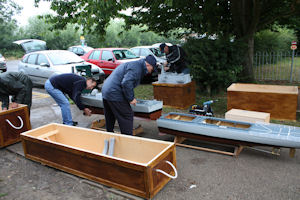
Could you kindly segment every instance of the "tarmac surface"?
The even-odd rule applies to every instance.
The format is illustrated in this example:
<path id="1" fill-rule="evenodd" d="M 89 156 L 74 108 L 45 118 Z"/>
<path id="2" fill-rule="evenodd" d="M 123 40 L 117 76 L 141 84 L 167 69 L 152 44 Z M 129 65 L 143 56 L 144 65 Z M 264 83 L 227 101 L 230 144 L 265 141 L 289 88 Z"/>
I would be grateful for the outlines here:
<path id="1" fill-rule="evenodd" d="M 283 148 L 280 156 L 272 155 L 267 153 L 245 148 L 237 158 L 229 156 L 212 153 L 186 148 L 176 147 L 178 178 L 169 182 L 153 199 L 161 200 L 170 199 L 186 200 L 209 199 L 269 199 L 275 200 L 283 199 L 300 200 L 300 156 L 296 153 L 294 158 L 289 158 L 289 149 Z M 24 158 L 24 155 L 21 143 L 17 143 L 0 150 L 0 188 L 1 200 L 22 199 L 26 200 L 35 199 L 141 199 L 132 195 L 61 171 Z M 60 108 L 55 104 L 54 100 L 45 93 L 44 89 L 40 88 L 34 88 L 33 97 L 33 105 L 31 111 L 31 120 L 32 128 L 36 128 L 53 122 L 57 123 L 61 123 L 61 117 Z M 159 134 L 155 121 L 135 119 L 134 126 L 142 125 L 144 132 L 136 137 L 143 137 L 171 141 L 173 140 L 173 136 Z M 90 117 L 83 116 L 81 111 L 74 105 L 71 105 L 74 120 L 79 122 L 78 126 L 88 128 L 90 127 L 93 120 L 105 118 L 101 115 L 94 115 Z M 272 150 L 269 148 L 263 148 L 266 150 Z"/>
<path id="2" fill-rule="evenodd" d="M 251 149 L 245 148 L 237 158 L 229 156 L 181 147 L 176 147 L 176 156 L 177 162 L 178 178 L 169 182 L 153 199 L 158 200 L 224 200 L 300 200 L 300 156 L 297 150 L 294 158 L 289 157 L 289 149 L 282 148 L 279 156 Z M 107 199 L 111 200 L 136 199 L 142 199 L 133 195 L 64 172 L 38 163 L 25 158 L 21 142 L 4 148 L 0 149 L 0 200 L 56 200 Z M 48 96 L 43 88 L 34 88 L 33 93 L 33 101 L 30 118 L 33 129 L 53 122 L 57 123 L 61 123 L 61 117 L 60 108 L 57 106 L 52 98 Z M 173 136 L 160 134 L 155 121 L 147 120 L 142 120 L 136 117 L 134 121 L 134 126 L 142 125 L 144 132 L 135 137 L 142 137 L 168 141 L 173 141 Z M 92 115 L 91 117 L 83 116 L 82 112 L 73 104 L 71 108 L 74 121 L 79 121 L 78 127 L 90 128 L 93 120 L 99 119 L 103 119 L 104 115 Z M 194 145 L 208 146 L 215 147 L 215 145 L 208 144 L 192 141 Z M 271 148 L 261 147 L 261 149 L 271 151 Z"/>

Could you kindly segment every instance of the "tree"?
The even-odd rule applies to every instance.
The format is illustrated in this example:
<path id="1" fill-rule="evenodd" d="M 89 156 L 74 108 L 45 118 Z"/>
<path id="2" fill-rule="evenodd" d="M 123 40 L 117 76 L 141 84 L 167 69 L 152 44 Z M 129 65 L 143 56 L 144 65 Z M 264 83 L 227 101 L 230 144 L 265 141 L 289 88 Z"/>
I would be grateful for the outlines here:
<path id="1" fill-rule="evenodd" d="M 263 29 L 277 22 L 286 24 L 289 23 L 300 23 L 299 20 L 289 20 L 293 15 L 293 19 L 299 19 L 300 13 L 300 0 L 287 0 L 283 1 L 273 0 L 208 0 L 189 0 L 185 1 L 179 0 L 159 0 L 155 1 L 133 0 L 119 0 L 115 1 L 101 0 L 71 0 L 67 1 L 61 0 L 52 1 L 51 8 L 57 12 L 58 16 L 49 16 L 48 19 L 54 23 L 57 28 L 62 28 L 71 23 L 82 25 L 85 31 L 90 32 L 96 32 L 102 37 L 111 18 L 119 17 L 125 19 L 127 29 L 134 25 L 146 25 L 148 29 L 161 34 L 167 35 L 173 30 L 177 30 L 183 27 L 186 35 L 193 33 L 200 35 L 205 33 L 210 34 L 215 34 L 222 37 L 233 37 L 238 40 L 246 46 L 244 53 L 243 71 L 245 77 L 251 79 L 253 76 L 252 68 L 254 44 L 254 34 L 258 31 Z M 127 16 L 123 11 L 129 8 L 133 9 L 131 15 Z M 37 3 L 41 0 L 35 0 Z"/>
<path id="2" fill-rule="evenodd" d="M 0 48 L 8 48 L 13 40 L 14 30 L 15 30 L 17 26 L 16 24 L 16 20 L 12 19 L 13 16 L 19 12 L 21 8 L 14 2 L 10 0 L 0 0 L 0 44 Z"/>
<path id="3" fill-rule="evenodd" d="M 80 34 L 75 30 L 71 24 L 66 27 L 65 30 L 57 30 L 49 31 L 50 28 L 52 28 L 51 24 L 45 23 L 45 19 L 40 19 L 37 17 L 33 17 L 29 19 L 29 23 L 26 27 L 22 28 L 25 29 L 19 32 L 23 35 L 19 34 L 19 39 L 30 38 L 34 39 L 38 39 L 46 41 L 48 49 L 67 49 L 68 47 L 79 43 Z"/>

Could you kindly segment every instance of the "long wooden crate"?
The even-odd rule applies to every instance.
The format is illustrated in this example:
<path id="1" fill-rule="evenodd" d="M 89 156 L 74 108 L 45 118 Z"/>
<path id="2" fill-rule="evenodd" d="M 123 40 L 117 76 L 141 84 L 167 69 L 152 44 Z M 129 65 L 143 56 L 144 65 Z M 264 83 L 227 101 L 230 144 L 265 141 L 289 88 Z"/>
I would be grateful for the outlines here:
<path id="1" fill-rule="evenodd" d="M 20 141 L 21 141 L 20 133 L 27 131 L 31 129 L 31 125 L 30 123 L 27 105 L 19 105 L 19 107 L 14 109 L 10 108 L 7 110 L 2 110 L 1 105 L 0 108 L 0 148 L 16 143 Z"/>
<path id="2" fill-rule="evenodd" d="M 151 198 L 159 191 L 160 191 L 169 180 L 177 176 L 176 168 L 176 152 L 174 143 L 131 136 L 110 133 L 88 129 L 56 124 L 50 124 L 21 134 L 24 151 L 26 158 L 30 159 L 55 168 L 104 184 L 147 199 Z M 105 140 L 109 141 L 113 138 L 115 139 L 113 153 L 111 156 L 102 151 L 106 148 Z"/>
<path id="3" fill-rule="evenodd" d="M 271 119 L 277 119 L 296 120 L 297 101 L 298 95 L 298 86 L 265 85 L 257 84 L 247 84 L 235 83 L 227 88 L 227 110 L 233 109 L 231 108 L 270 113 Z"/>

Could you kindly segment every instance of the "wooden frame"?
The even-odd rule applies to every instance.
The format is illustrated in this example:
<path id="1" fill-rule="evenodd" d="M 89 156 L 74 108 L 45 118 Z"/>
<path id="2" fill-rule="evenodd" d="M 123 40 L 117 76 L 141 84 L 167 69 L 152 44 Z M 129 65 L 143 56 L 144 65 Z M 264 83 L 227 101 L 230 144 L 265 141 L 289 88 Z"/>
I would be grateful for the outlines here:
<path id="1" fill-rule="evenodd" d="M 7 146 L 21 141 L 20 133 L 24 132 L 31 129 L 30 119 L 29 116 L 28 109 L 27 105 L 25 105 L 19 104 L 18 108 L 11 109 L 4 111 L 3 111 L 0 106 L 0 148 L 5 147 Z"/>
<path id="2" fill-rule="evenodd" d="M 173 176 L 174 174 L 173 169 L 164 161 L 169 161 L 176 167 L 176 152 L 174 143 L 117 134 L 110 133 L 88 129 L 55 124 L 50 124 L 21 134 L 25 157 L 33 160 L 58 169 L 104 184 L 147 199 L 152 198 L 157 192 L 161 190 L 170 179 L 169 177 L 157 172 L 158 168 Z M 104 146 L 103 140 L 115 137 L 116 142 L 113 156 L 109 156 L 102 153 Z"/>

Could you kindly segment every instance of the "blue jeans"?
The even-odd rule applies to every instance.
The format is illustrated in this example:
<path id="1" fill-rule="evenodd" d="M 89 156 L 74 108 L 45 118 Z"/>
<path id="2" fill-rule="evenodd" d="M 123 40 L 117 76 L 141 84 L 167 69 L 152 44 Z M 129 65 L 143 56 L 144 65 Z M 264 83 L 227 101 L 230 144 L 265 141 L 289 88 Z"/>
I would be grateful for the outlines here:
<path id="1" fill-rule="evenodd" d="M 67 98 L 64 94 L 64 93 L 57 89 L 53 87 L 50 81 L 48 79 L 45 84 L 45 88 L 46 90 L 56 102 L 59 106 L 60 106 L 62 115 L 63 123 L 64 124 L 69 125 L 73 125 L 72 117 L 71 113 L 69 100 Z"/>

